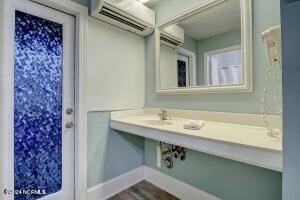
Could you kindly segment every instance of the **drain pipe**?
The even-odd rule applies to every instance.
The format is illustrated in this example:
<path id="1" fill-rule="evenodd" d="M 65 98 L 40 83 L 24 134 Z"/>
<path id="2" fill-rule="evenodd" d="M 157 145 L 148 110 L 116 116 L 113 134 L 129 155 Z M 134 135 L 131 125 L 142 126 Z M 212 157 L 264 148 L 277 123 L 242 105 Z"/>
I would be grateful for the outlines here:
<path id="1" fill-rule="evenodd" d="M 157 150 L 157 167 L 160 168 L 161 168 L 162 164 L 162 148 L 161 143 L 162 142 L 158 141 Z"/>
<path id="2" fill-rule="evenodd" d="M 166 159 L 171 157 L 172 155 L 172 149 L 169 147 L 165 147 L 163 150 L 162 146 L 162 142 L 160 141 L 158 141 L 157 150 L 157 167 L 160 168 L 161 168 L 163 163 Z"/>

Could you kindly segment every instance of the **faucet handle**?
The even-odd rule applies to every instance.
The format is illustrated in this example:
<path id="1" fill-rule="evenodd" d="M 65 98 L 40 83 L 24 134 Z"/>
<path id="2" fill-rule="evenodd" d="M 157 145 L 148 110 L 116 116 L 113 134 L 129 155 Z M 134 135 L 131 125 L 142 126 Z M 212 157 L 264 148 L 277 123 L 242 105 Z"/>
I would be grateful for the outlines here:
<path id="1" fill-rule="evenodd" d="M 160 110 L 159 114 L 158 114 L 161 120 L 167 120 L 168 119 L 168 115 L 167 110 L 163 109 L 160 109 Z"/>

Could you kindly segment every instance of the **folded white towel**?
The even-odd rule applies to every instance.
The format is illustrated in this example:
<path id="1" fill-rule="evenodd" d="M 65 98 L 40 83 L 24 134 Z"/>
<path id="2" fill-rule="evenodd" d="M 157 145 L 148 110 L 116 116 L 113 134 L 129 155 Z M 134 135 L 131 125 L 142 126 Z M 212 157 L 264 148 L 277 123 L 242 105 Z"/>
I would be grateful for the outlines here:
<path id="1" fill-rule="evenodd" d="M 184 129 L 196 130 L 200 130 L 203 126 L 204 125 L 204 121 L 194 120 L 190 120 L 184 123 Z"/>

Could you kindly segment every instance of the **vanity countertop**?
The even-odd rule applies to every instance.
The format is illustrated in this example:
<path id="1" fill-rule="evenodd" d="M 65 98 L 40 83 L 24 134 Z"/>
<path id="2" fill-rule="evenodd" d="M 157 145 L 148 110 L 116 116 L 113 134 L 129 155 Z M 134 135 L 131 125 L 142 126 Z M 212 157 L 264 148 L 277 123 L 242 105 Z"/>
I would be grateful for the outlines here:
<path id="1" fill-rule="evenodd" d="M 133 134 L 156 140 L 178 145 L 195 150 L 223 157 L 274 170 L 278 171 L 282 171 L 282 137 L 276 138 L 272 137 L 267 134 L 268 130 L 264 127 L 258 126 L 210 121 L 203 120 L 204 124 L 200 130 L 192 130 L 184 129 L 183 126 L 186 121 L 190 120 L 189 118 L 173 117 L 169 120 L 160 120 L 159 116 L 152 113 L 145 113 L 141 111 L 137 113 L 131 112 L 128 113 L 124 112 L 120 112 L 112 113 L 111 120 L 111 128 Z"/>
<path id="2" fill-rule="evenodd" d="M 281 138 L 274 138 L 267 135 L 267 130 L 263 127 L 247 126 L 235 124 L 223 123 L 204 121 L 204 126 L 199 130 L 189 130 L 183 128 L 183 124 L 190 119 L 180 118 L 174 117 L 169 120 L 161 121 L 158 116 L 150 114 L 143 114 L 139 115 L 131 116 L 127 117 L 123 117 L 112 119 L 112 121 L 144 127 L 186 136 L 191 137 L 199 137 L 205 139 L 211 140 L 215 140 L 221 142 L 239 145 L 244 145 L 250 147 L 273 151 L 282 152 L 282 142 Z"/>

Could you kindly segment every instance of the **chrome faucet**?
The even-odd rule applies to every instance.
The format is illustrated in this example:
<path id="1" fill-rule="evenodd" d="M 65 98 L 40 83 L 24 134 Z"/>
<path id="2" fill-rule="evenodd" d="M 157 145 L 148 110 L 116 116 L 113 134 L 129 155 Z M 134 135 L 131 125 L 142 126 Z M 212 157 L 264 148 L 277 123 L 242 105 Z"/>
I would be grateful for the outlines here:
<path id="1" fill-rule="evenodd" d="M 160 119 L 163 120 L 168 120 L 168 114 L 167 110 L 163 109 L 161 109 L 158 115 L 159 115 Z"/>

